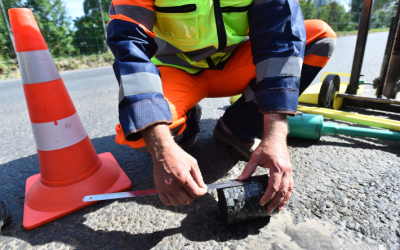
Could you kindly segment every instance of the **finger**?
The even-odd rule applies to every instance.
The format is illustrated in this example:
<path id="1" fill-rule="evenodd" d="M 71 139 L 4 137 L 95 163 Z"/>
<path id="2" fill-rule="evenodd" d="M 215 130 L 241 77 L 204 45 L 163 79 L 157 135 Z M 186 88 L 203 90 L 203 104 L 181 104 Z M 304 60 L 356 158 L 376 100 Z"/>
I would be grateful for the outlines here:
<path id="1" fill-rule="evenodd" d="M 187 205 L 191 203 L 194 199 L 193 197 L 189 196 L 189 195 L 183 188 L 179 187 L 180 188 L 174 189 L 172 193 L 178 202 L 183 205 Z"/>
<path id="2" fill-rule="evenodd" d="M 251 176 L 254 172 L 259 164 L 256 155 L 252 154 L 251 158 L 250 159 L 242 173 L 238 178 L 238 180 L 245 180 L 251 177 Z"/>
<path id="3" fill-rule="evenodd" d="M 281 184 L 282 174 L 278 172 L 275 168 L 271 168 L 270 171 L 270 176 L 268 181 L 268 185 L 267 189 L 264 194 L 261 198 L 260 201 L 260 205 L 263 206 L 272 200 L 273 198 L 280 188 Z"/>
<path id="4" fill-rule="evenodd" d="M 193 179 L 200 188 L 203 188 L 207 190 L 207 187 L 203 180 L 203 178 L 201 173 L 197 165 L 196 165 L 192 167 L 190 173 Z"/>
<path id="5" fill-rule="evenodd" d="M 169 206 L 167 205 L 171 205 L 171 203 L 165 194 L 164 194 L 160 192 L 158 193 L 159 195 L 159 197 L 161 201 L 162 201 L 164 205 Z"/>
<path id="6" fill-rule="evenodd" d="M 288 193 L 285 197 L 281 203 L 278 207 L 279 211 L 282 211 L 285 205 L 286 205 L 290 198 L 291 197 L 294 185 L 293 177 L 291 176 L 290 180 Z"/>
<path id="7" fill-rule="evenodd" d="M 195 197 L 194 198 L 203 196 L 207 191 L 207 188 L 203 188 L 199 187 L 190 174 L 189 174 L 187 178 L 185 183 L 183 183 L 182 187 L 191 197 Z"/>
<path id="8" fill-rule="evenodd" d="M 289 174 L 285 173 L 282 177 L 281 182 L 281 186 L 280 184 L 279 190 L 275 195 L 272 200 L 268 203 L 267 207 L 267 211 L 270 213 L 276 208 L 277 208 L 279 204 L 281 204 L 284 199 L 288 193 L 289 189 L 290 178 Z"/>
<path id="9" fill-rule="evenodd" d="M 172 205 L 177 206 L 181 204 L 174 196 L 174 195 L 170 193 L 166 193 L 168 194 L 165 194 L 169 200 Z"/>

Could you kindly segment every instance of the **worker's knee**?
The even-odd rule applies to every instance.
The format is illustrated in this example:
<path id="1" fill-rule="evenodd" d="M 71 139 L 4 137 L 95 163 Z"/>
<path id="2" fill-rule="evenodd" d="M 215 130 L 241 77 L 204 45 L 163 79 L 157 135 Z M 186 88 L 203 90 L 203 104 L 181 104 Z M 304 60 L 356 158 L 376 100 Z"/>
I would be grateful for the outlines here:
<path id="1" fill-rule="evenodd" d="M 320 20 L 313 20 L 314 22 L 314 26 L 320 31 L 317 33 L 320 33 L 320 38 L 328 37 L 331 38 L 335 38 L 336 40 L 336 34 L 332 28 L 324 21 Z"/>
<path id="2" fill-rule="evenodd" d="M 327 37 L 336 39 L 336 34 L 332 28 L 325 22 L 321 20 L 315 19 L 311 20 L 305 20 L 304 22 L 306 30 L 307 38 L 308 42 L 312 42 L 314 40 Z"/>
<path id="3" fill-rule="evenodd" d="M 310 20 L 305 22 L 307 29 L 307 38 L 308 42 L 306 48 L 306 56 L 310 54 L 317 55 L 317 56 L 326 57 L 330 58 L 335 48 L 336 42 L 336 34 L 330 26 L 325 22 L 321 20 Z"/>

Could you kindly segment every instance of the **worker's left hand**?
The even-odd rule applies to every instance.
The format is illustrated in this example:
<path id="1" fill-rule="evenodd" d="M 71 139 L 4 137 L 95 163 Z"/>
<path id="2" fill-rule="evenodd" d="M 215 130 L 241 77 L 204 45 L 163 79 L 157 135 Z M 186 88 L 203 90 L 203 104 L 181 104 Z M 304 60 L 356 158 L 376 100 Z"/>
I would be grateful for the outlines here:
<path id="1" fill-rule="evenodd" d="M 284 206 L 286 205 L 292 193 L 294 183 L 292 175 L 292 167 L 286 141 L 287 130 L 286 117 L 283 123 L 276 123 L 272 126 L 267 126 L 267 131 L 264 132 L 264 137 L 262 141 L 255 151 L 252 153 L 251 157 L 242 174 L 238 179 L 241 180 L 246 180 L 252 175 L 258 166 L 270 169 L 270 177 L 268 183 L 268 187 L 265 193 L 260 200 L 260 205 L 263 206 L 267 203 L 267 210 L 270 214 L 277 207 L 281 212 Z M 271 125 L 271 121 L 265 121 L 266 123 L 270 122 Z M 272 120 L 273 124 L 276 120 Z"/>

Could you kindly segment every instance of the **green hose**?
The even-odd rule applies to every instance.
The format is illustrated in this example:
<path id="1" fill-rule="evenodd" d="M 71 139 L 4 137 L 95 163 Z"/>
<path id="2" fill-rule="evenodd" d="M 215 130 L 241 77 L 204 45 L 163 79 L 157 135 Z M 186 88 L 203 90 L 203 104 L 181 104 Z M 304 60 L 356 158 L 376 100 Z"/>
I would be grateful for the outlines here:
<path id="1" fill-rule="evenodd" d="M 341 125 L 334 123 L 328 122 L 324 122 L 322 115 L 318 115 L 304 114 L 293 117 L 289 117 L 287 118 L 289 126 L 289 136 L 292 137 L 319 140 L 322 134 L 340 134 L 352 136 L 375 138 L 390 140 L 400 140 L 400 133 L 398 132 L 387 130 L 375 129 Z"/>

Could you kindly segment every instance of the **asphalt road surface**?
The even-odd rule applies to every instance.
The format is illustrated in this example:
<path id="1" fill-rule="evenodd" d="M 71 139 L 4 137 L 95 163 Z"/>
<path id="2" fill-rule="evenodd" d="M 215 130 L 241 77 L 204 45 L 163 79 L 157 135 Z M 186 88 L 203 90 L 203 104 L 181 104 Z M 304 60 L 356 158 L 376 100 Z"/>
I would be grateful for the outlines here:
<path id="1" fill-rule="evenodd" d="M 40 172 L 37 154 L 20 79 L 0 81 L 0 199 L 6 203 L 12 212 L 12 221 L 2 229 L 0 236 L 0 249 L 187 249 L 392 249 L 400 249 L 400 170 L 400 142 L 344 136 L 323 136 L 319 142 L 289 138 L 288 142 L 293 166 L 295 188 L 292 198 L 284 212 L 271 218 L 225 226 L 221 220 L 217 205 L 216 192 L 211 192 L 187 206 L 165 207 L 156 196 L 100 202 L 31 231 L 24 230 L 22 224 L 25 184 L 26 178 Z M 132 181 L 132 190 L 154 189 L 151 156 L 147 153 L 136 152 L 125 146 L 114 143 L 115 126 L 118 122 L 117 107 L 118 86 L 111 67 L 62 73 L 63 79 L 83 123 L 98 153 L 111 152 Z M 206 183 L 213 183 L 236 178 L 246 166 L 246 160 L 233 149 L 213 137 L 212 130 L 217 120 L 229 105 L 228 98 L 202 100 L 203 110 L 199 143 L 187 151 L 197 159 Z M 367 81 L 371 81 L 379 75 L 387 33 L 370 34 L 362 73 Z M 338 38 L 336 50 L 325 71 L 350 73 L 356 36 Z M 354 109 L 358 112 L 400 120 L 399 114 Z M 267 173 L 264 169 L 259 168 L 255 174 Z"/>

